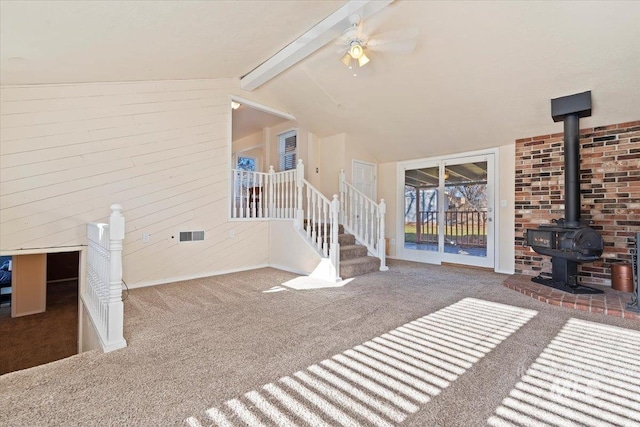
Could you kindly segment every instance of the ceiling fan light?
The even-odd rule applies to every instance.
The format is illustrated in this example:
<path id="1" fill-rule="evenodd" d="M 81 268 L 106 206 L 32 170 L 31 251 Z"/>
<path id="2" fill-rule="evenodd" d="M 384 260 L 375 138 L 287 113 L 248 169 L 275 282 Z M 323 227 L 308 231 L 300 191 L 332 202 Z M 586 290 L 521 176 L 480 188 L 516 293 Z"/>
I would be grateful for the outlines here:
<path id="1" fill-rule="evenodd" d="M 370 62 L 370 59 L 363 53 L 359 59 L 358 57 L 358 62 L 360 68 Z"/>
<path id="2" fill-rule="evenodd" d="M 364 55 L 364 51 L 362 45 L 358 42 L 353 42 L 351 45 L 349 52 L 351 56 L 355 59 L 358 59 Z"/>

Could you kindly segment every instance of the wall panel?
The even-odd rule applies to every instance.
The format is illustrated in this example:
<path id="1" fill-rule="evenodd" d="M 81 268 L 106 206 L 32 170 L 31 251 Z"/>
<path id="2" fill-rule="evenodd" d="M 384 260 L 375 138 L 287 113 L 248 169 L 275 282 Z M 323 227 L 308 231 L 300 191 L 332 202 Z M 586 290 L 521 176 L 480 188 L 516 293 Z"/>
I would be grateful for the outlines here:
<path id="1" fill-rule="evenodd" d="M 124 244 L 124 278 L 130 286 L 140 285 L 265 265 L 268 261 L 269 228 L 266 222 L 228 222 L 230 95 L 254 96 L 240 90 L 237 79 L 170 81 L 2 87 L 0 118 L 0 253 L 16 253 L 25 248 L 42 248 L 43 252 L 64 246 L 86 244 L 86 223 L 94 221 L 106 222 L 112 203 L 122 203 L 127 221 L 127 232 Z M 180 230 L 205 230 L 205 242 L 178 243 L 177 235 Z M 150 234 L 149 243 L 142 243 L 143 232 Z"/>

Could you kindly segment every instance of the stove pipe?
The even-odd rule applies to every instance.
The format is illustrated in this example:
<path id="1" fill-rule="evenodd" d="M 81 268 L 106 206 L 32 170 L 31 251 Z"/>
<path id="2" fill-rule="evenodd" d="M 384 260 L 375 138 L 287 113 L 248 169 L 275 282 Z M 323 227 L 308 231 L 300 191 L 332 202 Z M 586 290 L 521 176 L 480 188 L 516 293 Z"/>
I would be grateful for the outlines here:
<path id="1" fill-rule="evenodd" d="M 564 160 L 565 184 L 564 188 L 565 198 L 565 226 L 571 228 L 578 228 L 581 226 L 580 215 L 581 207 L 580 196 L 579 121 L 579 117 L 587 117 L 591 115 L 591 91 L 581 93 L 554 99 L 551 100 L 552 108 L 552 115 L 554 122 L 564 121 Z"/>
<path id="2" fill-rule="evenodd" d="M 569 114 L 564 121 L 564 147 L 565 187 L 565 216 L 566 226 L 571 228 L 580 226 L 580 213 L 581 209 L 580 194 L 580 181 L 579 177 L 580 173 L 579 158 L 579 118 L 577 114 Z"/>

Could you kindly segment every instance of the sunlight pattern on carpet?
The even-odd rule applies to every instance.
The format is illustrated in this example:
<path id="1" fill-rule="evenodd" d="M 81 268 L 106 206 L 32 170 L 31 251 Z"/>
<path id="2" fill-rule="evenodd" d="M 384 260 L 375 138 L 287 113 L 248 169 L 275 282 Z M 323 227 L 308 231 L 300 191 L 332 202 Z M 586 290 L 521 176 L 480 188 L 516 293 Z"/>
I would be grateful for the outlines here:
<path id="1" fill-rule="evenodd" d="M 470 298 L 466 298 L 450 306 L 411 322 L 326 360 L 247 393 L 241 397 L 229 400 L 219 407 L 207 409 L 202 417 L 189 417 L 184 422 L 191 427 L 199 427 L 213 425 L 222 427 L 275 425 L 281 427 L 308 426 L 355 426 L 370 425 L 388 427 L 401 423 L 408 415 L 416 412 L 494 348 L 534 317 L 537 311 Z"/>
<path id="2" fill-rule="evenodd" d="M 640 426 L 640 332 L 571 318 L 532 365 L 488 421 L 489 425 L 497 427 L 548 426 L 591 426 L 596 427 L 619 426 Z"/>

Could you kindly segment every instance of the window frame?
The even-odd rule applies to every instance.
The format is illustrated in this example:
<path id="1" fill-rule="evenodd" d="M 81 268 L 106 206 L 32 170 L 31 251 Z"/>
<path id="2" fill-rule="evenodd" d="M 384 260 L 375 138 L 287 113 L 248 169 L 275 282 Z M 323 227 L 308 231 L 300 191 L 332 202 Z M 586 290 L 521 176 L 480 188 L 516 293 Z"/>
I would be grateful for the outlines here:
<path id="1" fill-rule="evenodd" d="M 297 133 L 298 133 L 297 129 L 292 129 L 278 134 L 278 159 L 279 171 L 284 171 L 296 169 L 298 160 L 298 154 Z M 286 153 L 286 140 L 295 135 L 295 150 Z M 293 156 L 293 161 L 290 168 L 286 168 L 287 164 L 286 157 L 289 156 Z"/>

